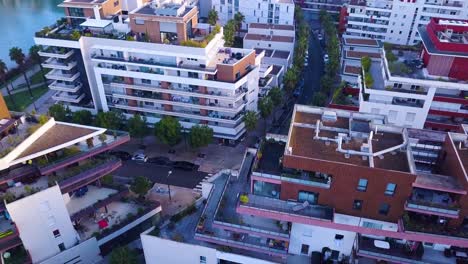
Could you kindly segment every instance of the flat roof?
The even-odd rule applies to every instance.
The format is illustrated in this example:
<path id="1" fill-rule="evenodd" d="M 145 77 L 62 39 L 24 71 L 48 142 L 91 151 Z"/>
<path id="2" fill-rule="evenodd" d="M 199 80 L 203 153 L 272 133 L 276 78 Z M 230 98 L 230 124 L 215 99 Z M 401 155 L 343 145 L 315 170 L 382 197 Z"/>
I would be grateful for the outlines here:
<path id="1" fill-rule="evenodd" d="M 361 59 L 363 57 L 367 56 L 371 58 L 381 58 L 381 54 L 379 53 L 368 52 L 360 51 L 356 51 L 346 50 L 345 52 L 346 56 L 344 57 L 349 58 Z"/>
<path id="2" fill-rule="evenodd" d="M 271 71 L 271 74 L 276 75 L 280 72 L 283 67 L 284 66 L 278 65 L 273 65 L 273 67 Z"/>
<path id="3" fill-rule="evenodd" d="M 360 38 L 345 38 L 344 36 L 343 40 L 345 45 L 356 46 L 372 47 L 376 47 L 376 48 L 381 46 L 379 41 L 375 40 L 376 39 Z"/>
<path id="4" fill-rule="evenodd" d="M 250 23 L 249 26 L 249 28 L 255 28 L 268 29 L 281 30 L 285 30 L 294 31 L 294 26 L 292 25 L 279 24 L 263 23 Z"/>
<path id="5" fill-rule="evenodd" d="M 85 27 L 102 28 L 104 28 L 108 26 L 112 23 L 110 20 L 94 19 L 87 19 L 86 21 L 80 24 L 80 26 Z"/>
<path id="6" fill-rule="evenodd" d="M 271 35 L 267 35 L 257 34 L 247 33 L 244 38 L 248 40 L 267 41 L 280 42 L 284 42 L 293 43 L 294 41 L 294 37 L 284 36 Z"/>
<path id="7" fill-rule="evenodd" d="M 455 51 L 450 51 L 438 50 L 430 38 L 427 31 L 426 27 L 420 27 L 418 30 L 421 39 L 426 49 L 430 54 L 434 54 L 447 55 L 459 57 L 468 57 L 468 51 L 457 52 Z"/>

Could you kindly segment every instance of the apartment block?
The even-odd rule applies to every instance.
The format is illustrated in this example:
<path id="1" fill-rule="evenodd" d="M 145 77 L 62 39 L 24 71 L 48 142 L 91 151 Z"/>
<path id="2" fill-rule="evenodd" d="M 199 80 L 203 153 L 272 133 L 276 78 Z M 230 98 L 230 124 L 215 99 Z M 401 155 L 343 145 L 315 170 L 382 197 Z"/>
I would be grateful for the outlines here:
<path id="1" fill-rule="evenodd" d="M 115 239 L 129 230 L 147 229 L 162 209 L 158 203 L 142 203 L 130 197 L 128 187 L 109 181 L 102 181 L 103 177 L 112 173 L 122 165 L 121 160 L 107 154 L 109 150 L 130 140 L 128 133 L 107 130 L 102 128 L 59 122 L 53 119 L 18 113 L 11 113 L 11 117 L 0 119 L 0 193 L 3 201 L 0 207 L 0 250 L 2 263 L 97 263 L 102 259 L 101 252 L 108 253 L 115 244 Z"/>
<path id="2" fill-rule="evenodd" d="M 101 2 L 68 0 L 59 5 L 66 8 L 67 15 L 71 11 L 81 13 L 73 16 L 67 16 L 63 23 L 37 33 L 35 41 L 46 48 L 40 54 L 51 59 L 70 60 L 66 69 L 56 68 L 45 77 L 58 80 L 50 85 L 51 89 L 57 90 L 54 99 L 68 105 L 73 110 L 86 108 L 95 111 L 122 111 L 128 118 L 137 113 L 146 117 L 149 123 L 156 123 L 164 116 L 171 116 L 177 118 L 185 129 L 197 124 L 204 124 L 213 128 L 215 137 L 230 140 L 238 140 L 246 130 L 242 118 L 245 110 L 257 111 L 259 68 L 264 53 L 258 54 L 252 49 L 225 48 L 222 27 L 198 23 L 198 8 L 187 2 L 157 1 L 145 3 L 137 2 L 137 8 L 123 12 L 122 7 L 117 11 L 104 5 L 111 0 Z M 85 8 L 77 8 L 85 3 L 92 5 L 95 11 L 90 17 Z"/>
<path id="3" fill-rule="evenodd" d="M 226 24 L 229 20 L 233 19 L 235 14 L 239 12 L 243 14 L 245 18 L 242 28 L 247 29 L 249 24 L 254 23 L 275 24 L 294 25 L 294 10 L 295 6 L 293 0 L 275 0 L 269 1 L 257 0 L 253 1 L 243 0 L 212 0 L 211 2 L 212 8 L 218 12 L 219 19 L 222 25 Z"/>
<path id="4" fill-rule="evenodd" d="M 141 235 L 147 264 L 171 259 L 178 263 L 320 263 L 323 259 L 345 263 L 386 261 L 393 263 L 462 263 L 467 260 L 468 239 L 466 235 L 468 226 L 466 201 L 468 153 L 466 147 L 468 137 L 466 129 L 460 133 L 435 131 L 400 127 L 387 124 L 386 116 L 325 108 L 295 105 L 288 135 L 268 134 L 258 149 L 248 149 L 239 173 L 222 172 L 203 184 L 203 196 L 206 200 L 195 213 L 185 218 L 173 228 L 150 229 Z M 183 256 L 175 253 L 184 250 Z"/>
<path id="5" fill-rule="evenodd" d="M 349 1 L 345 0 L 296 0 L 295 3 L 299 6 L 305 11 L 308 12 L 317 13 L 321 10 L 325 10 L 330 13 L 338 14 L 341 12 L 343 5 L 347 3 Z"/>
<path id="6" fill-rule="evenodd" d="M 344 34 L 354 36 L 370 38 L 381 40 L 390 43 L 404 45 L 413 45 L 419 43 L 422 39 L 417 29 L 425 26 L 430 22 L 431 18 L 440 18 L 448 20 L 464 20 L 468 19 L 468 1 L 464 0 L 450 1 L 429 0 L 421 1 L 381 1 L 351 0 L 340 14 L 340 27 L 345 29 Z"/>
<path id="7" fill-rule="evenodd" d="M 342 73 L 343 80 L 347 81 L 356 88 L 351 91 L 354 110 L 367 113 L 382 114 L 387 116 L 388 122 L 397 125 L 416 128 L 424 128 L 447 131 L 461 131 L 461 125 L 467 123 L 468 113 L 466 94 L 468 89 L 466 67 L 464 63 L 468 54 L 468 46 L 463 40 L 468 28 L 463 27 L 467 21 L 452 21 L 441 19 L 433 19 L 426 27 L 419 30 L 422 40 L 422 48 L 403 46 L 386 45 L 382 48 L 380 41 L 372 39 L 358 39 L 347 36 L 343 36 L 342 60 L 343 64 Z M 364 72 L 361 67 L 361 58 L 366 56 L 370 58 L 372 62 L 368 72 Z M 366 75 L 370 75 L 371 81 L 365 82 Z"/>

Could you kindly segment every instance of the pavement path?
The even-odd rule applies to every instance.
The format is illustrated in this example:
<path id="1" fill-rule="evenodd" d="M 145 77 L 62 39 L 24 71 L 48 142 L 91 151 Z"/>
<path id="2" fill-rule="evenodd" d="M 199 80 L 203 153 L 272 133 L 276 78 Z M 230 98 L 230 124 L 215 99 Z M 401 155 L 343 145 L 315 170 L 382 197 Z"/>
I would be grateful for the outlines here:
<path id="1" fill-rule="evenodd" d="M 47 114 L 49 107 L 55 103 L 55 102 L 52 98 L 53 94 L 57 91 L 51 90 L 49 90 L 36 100 L 34 104 L 29 105 L 24 111 L 29 113 L 33 110 L 35 110 L 37 114 Z"/>

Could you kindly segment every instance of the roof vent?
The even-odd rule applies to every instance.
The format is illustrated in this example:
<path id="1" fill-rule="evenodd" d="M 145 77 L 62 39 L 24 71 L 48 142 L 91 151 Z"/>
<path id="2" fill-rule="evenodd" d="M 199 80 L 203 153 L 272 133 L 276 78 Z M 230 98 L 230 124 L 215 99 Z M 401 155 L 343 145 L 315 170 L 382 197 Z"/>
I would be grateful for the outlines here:
<path id="1" fill-rule="evenodd" d="M 347 159 L 351 158 L 350 157 L 350 154 L 347 153 L 343 156 Z"/>
<path id="2" fill-rule="evenodd" d="M 384 156 L 382 155 L 377 156 L 379 157 L 379 159 L 383 160 L 384 158 Z"/>
<path id="3" fill-rule="evenodd" d="M 324 111 L 322 115 L 322 121 L 327 122 L 335 122 L 337 121 L 337 117 L 336 112 L 330 111 Z"/>

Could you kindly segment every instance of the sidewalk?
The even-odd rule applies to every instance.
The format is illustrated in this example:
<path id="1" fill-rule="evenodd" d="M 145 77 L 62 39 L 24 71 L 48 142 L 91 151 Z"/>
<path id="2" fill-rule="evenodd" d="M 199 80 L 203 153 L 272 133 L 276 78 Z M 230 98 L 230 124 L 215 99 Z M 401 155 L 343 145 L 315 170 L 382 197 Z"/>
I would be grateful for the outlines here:
<path id="1" fill-rule="evenodd" d="M 39 114 L 47 114 L 49 107 L 55 103 L 55 102 L 52 98 L 53 94 L 57 91 L 51 90 L 49 90 L 34 102 L 37 108 L 36 113 Z M 30 113 L 33 109 L 34 111 L 34 104 L 30 104 L 24 111 Z"/>

